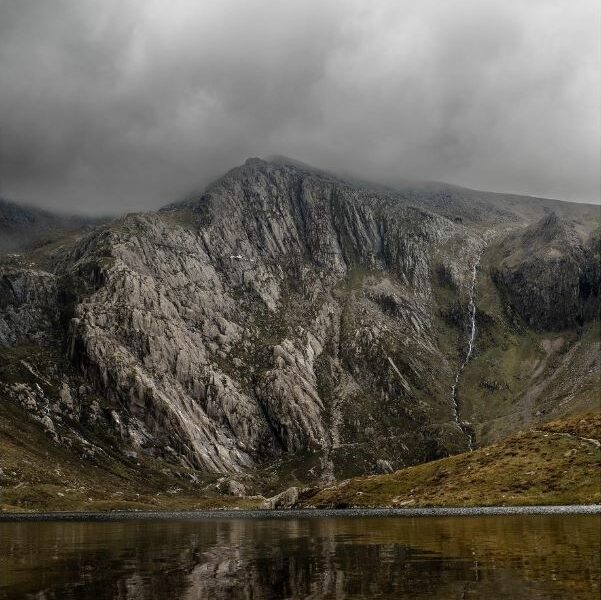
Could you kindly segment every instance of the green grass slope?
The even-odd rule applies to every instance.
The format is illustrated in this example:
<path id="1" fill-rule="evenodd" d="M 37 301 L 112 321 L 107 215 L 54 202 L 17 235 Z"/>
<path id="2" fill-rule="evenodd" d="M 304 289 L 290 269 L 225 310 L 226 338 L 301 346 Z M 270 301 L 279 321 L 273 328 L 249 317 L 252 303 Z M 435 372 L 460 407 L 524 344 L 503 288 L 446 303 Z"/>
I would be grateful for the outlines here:
<path id="1" fill-rule="evenodd" d="M 601 443 L 601 413 L 596 412 L 550 423 L 510 437 L 484 448 L 401 470 L 391 474 L 351 479 L 315 492 L 306 492 L 300 503 L 302 507 L 334 508 L 357 507 L 404 507 L 522 505 L 585 504 L 601 502 Z"/>

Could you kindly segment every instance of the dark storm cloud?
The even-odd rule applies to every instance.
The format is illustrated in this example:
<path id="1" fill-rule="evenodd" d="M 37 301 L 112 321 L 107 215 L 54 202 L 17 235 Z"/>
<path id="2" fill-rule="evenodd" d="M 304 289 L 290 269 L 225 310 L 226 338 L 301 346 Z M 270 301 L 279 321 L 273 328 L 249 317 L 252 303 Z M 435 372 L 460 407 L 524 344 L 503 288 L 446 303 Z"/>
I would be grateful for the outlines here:
<path id="1" fill-rule="evenodd" d="M 0 182 L 3 194 L 55 208 L 109 212 L 157 207 L 199 187 L 249 156 L 285 154 L 324 168 L 389 182 L 404 178 L 442 180 L 479 188 L 558 197 L 578 201 L 599 201 L 599 16 L 596 0 L 518 0 L 386 1 L 131 0 L 0 0 Z"/>

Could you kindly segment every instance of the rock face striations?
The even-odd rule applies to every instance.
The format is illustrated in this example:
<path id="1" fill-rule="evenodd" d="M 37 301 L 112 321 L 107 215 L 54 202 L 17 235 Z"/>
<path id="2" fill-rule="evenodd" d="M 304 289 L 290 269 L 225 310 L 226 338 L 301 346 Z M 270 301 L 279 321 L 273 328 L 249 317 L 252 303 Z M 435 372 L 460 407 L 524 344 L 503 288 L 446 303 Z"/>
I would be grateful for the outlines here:
<path id="1" fill-rule="evenodd" d="M 460 440 L 450 425 L 451 407 L 442 392 L 453 368 L 436 344 L 431 270 L 435 256 L 459 282 L 469 276 L 469 265 L 456 264 L 449 247 L 479 248 L 479 238 L 457 224 L 391 198 L 292 166 L 252 160 L 224 177 L 199 198 L 171 206 L 156 214 L 129 216 L 90 235 L 76 247 L 70 259 L 73 267 L 95 290 L 77 306 L 69 331 L 70 355 L 88 377 L 127 406 L 127 414 L 144 422 L 149 436 L 141 444 L 169 444 L 198 468 L 234 472 L 285 453 L 318 453 L 324 460 L 321 470 L 329 473 L 337 462 L 347 463 L 349 451 L 367 467 L 383 455 L 399 464 L 451 450 Z M 432 423 L 447 424 L 447 433 L 433 432 Z M 435 365 L 440 377 L 430 376 Z"/>
<path id="2" fill-rule="evenodd" d="M 237 473 L 271 465 L 295 471 L 298 479 L 327 481 L 361 473 L 376 472 L 382 463 L 392 469 L 467 449 L 449 394 L 477 311 L 469 308 L 474 281 L 473 266 L 485 248 L 484 231 L 519 227 L 524 221 L 506 209 L 486 212 L 489 222 L 447 218 L 452 202 L 419 202 L 419 195 L 356 185 L 291 162 L 251 159 L 210 186 L 202 195 L 148 214 L 129 215 L 84 234 L 52 255 L 44 270 L 15 260 L 3 262 L 0 283 L 0 346 L 61 345 L 86 384 L 112 407 L 108 422 L 125 450 L 175 461 L 206 472 Z M 509 237 L 506 255 L 498 269 L 498 286 L 531 328 L 568 327 L 595 318 L 593 306 L 598 296 L 598 267 L 591 250 L 552 217 Z M 565 272 L 557 286 L 557 268 Z"/>

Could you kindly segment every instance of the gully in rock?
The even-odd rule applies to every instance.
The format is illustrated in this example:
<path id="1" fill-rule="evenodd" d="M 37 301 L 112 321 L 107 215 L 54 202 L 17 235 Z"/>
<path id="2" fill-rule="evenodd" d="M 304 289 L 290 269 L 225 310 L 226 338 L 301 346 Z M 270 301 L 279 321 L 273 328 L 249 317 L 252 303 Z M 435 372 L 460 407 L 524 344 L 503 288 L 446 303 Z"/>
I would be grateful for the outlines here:
<path id="1" fill-rule="evenodd" d="M 480 262 L 483 250 L 478 255 L 472 270 L 472 277 L 469 295 L 468 311 L 470 320 L 470 335 L 466 354 L 456 374 L 451 393 L 453 418 L 467 438 L 468 446 L 469 450 L 472 451 L 474 442 L 473 437 L 466 424 L 459 416 L 458 396 L 457 391 L 461 374 L 470 360 L 473 351 L 476 333 L 476 311 L 475 296 L 477 272 Z"/>

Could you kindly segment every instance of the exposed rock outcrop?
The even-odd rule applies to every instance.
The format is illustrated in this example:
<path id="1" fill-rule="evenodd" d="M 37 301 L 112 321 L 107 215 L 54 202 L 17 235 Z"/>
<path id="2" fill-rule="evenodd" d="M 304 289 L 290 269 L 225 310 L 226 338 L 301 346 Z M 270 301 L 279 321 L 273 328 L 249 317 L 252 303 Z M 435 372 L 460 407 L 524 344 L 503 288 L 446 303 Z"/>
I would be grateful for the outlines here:
<path id="1" fill-rule="evenodd" d="M 528 325 L 538 330 L 560 330 L 579 326 L 599 316 L 599 236 L 598 232 L 585 239 L 577 231 L 574 224 L 561 219 L 553 212 L 540 221 L 509 237 L 502 242 L 503 259 L 498 268 L 496 277 L 501 287 L 505 289 L 511 303 Z"/>
<path id="2" fill-rule="evenodd" d="M 56 336 L 55 332 L 60 313 L 58 302 L 58 290 L 56 278 L 53 274 L 33 268 L 8 267 L 3 269 L 0 275 L 0 346 L 12 346 L 20 343 L 31 342 L 42 344 L 47 343 Z"/>
<path id="3" fill-rule="evenodd" d="M 274 509 L 291 508 L 295 506 L 299 498 L 299 489 L 296 487 L 291 487 L 271 498 L 267 499 L 267 508 Z"/>

